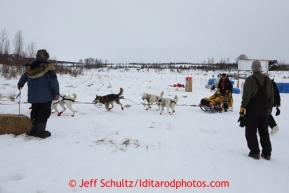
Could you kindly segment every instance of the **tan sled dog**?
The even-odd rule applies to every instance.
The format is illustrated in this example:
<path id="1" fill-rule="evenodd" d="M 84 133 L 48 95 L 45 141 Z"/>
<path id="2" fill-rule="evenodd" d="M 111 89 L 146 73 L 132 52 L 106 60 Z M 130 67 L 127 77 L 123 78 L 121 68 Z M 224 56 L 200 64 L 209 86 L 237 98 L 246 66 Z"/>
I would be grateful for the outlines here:
<path id="1" fill-rule="evenodd" d="M 175 107 L 178 100 L 178 96 L 176 94 L 174 98 L 175 99 L 166 98 L 162 98 L 158 100 L 158 103 L 159 109 L 157 110 L 161 109 L 160 115 L 161 113 L 162 115 L 162 113 L 164 109 L 164 107 L 167 107 L 167 112 L 172 115 L 174 112 L 175 114 Z M 172 113 L 169 112 L 170 107 L 172 109 Z"/>
<path id="2" fill-rule="evenodd" d="M 152 104 L 156 102 L 157 103 L 159 99 L 163 97 L 164 93 L 164 91 L 162 91 L 160 95 L 160 96 L 155 95 L 146 93 L 143 93 L 142 98 L 142 99 L 147 101 L 148 105 L 147 109 L 146 110 L 150 109 Z"/>
<path id="3" fill-rule="evenodd" d="M 72 111 L 74 113 L 70 116 L 74 117 L 75 112 L 78 112 L 76 111 L 72 108 L 72 106 L 74 101 L 76 100 L 77 96 L 76 94 L 71 94 L 74 96 L 72 97 L 71 98 L 68 94 L 68 96 L 61 94 L 60 94 L 59 98 L 57 100 L 53 100 L 52 103 L 51 107 L 58 113 L 58 116 L 61 116 L 63 112 L 65 112 L 66 109 L 65 106 L 66 105 L 68 109 Z M 58 111 L 57 106 L 59 103 L 60 105 L 63 109 L 61 112 Z"/>

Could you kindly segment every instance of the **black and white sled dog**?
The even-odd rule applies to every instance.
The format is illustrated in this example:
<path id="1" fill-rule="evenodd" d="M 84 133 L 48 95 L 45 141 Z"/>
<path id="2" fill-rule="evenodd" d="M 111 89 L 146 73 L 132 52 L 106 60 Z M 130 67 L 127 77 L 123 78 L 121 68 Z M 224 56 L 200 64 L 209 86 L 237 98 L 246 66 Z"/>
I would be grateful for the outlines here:
<path id="1" fill-rule="evenodd" d="M 60 94 L 59 98 L 57 100 L 53 100 L 52 103 L 51 107 L 58 113 L 58 116 L 61 116 L 62 113 L 65 112 L 66 109 L 65 106 L 66 105 L 68 109 L 72 111 L 74 113 L 70 116 L 74 117 L 75 112 L 78 112 L 76 111 L 72 108 L 72 106 L 74 101 L 76 100 L 77 96 L 76 94 L 72 94 L 73 96 L 74 97 L 67 96 L 63 94 Z M 57 106 L 59 103 L 60 105 L 63 109 L 61 112 L 58 111 Z"/>
<path id="2" fill-rule="evenodd" d="M 114 106 L 113 104 L 114 102 L 120 105 L 122 110 L 124 110 L 124 109 L 119 99 L 121 99 L 123 94 L 123 88 L 120 88 L 120 92 L 117 94 L 110 94 L 103 96 L 98 96 L 97 94 L 93 102 L 95 104 L 99 103 L 97 102 L 104 104 L 107 111 L 110 111 Z M 109 105 L 110 104 L 113 106 L 109 107 Z"/>
<path id="3" fill-rule="evenodd" d="M 167 112 L 172 115 L 174 112 L 175 114 L 175 107 L 178 100 L 178 96 L 176 95 L 175 94 L 174 99 L 168 98 L 161 98 L 159 99 L 157 105 L 158 103 L 159 109 L 157 110 L 161 109 L 160 115 L 161 113 L 162 115 L 162 113 L 164 109 L 165 106 L 167 108 Z M 172 113 L 169 112 L 169 109 L 172 109 Z"/>
<path id="4" fill-rule="evenodd" d="M 146 100 L 148 104 L 148 107 L 145 109 L 147 110 L 152 107 L 150 106 L 154 103 L 158 103 L 158 100 L 162 98 L 164 94 L 164 91 L 162 91 L 160 95 L 160 96 L 155 95 L 147 93 L 143 93 L 142 98 L 142 100 Z"/>

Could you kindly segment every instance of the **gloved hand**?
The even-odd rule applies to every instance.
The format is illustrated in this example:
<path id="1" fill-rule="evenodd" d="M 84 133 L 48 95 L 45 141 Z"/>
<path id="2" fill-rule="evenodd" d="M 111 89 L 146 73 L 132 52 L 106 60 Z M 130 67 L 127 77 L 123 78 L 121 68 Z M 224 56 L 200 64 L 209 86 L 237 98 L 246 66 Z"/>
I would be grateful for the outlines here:
<path id="1" fill-rule="evenodd" d="M 246 125 L 246 120 L 244 114 L 245 108 L 241 107 L 240 108 L 240 113 L 239 111 L 240 116 L 238 120 L 239 123 L 240 121 L 240 125 L 238 126 L 243 127 Z"/>
<path id="2" fill-rule="evenodd" d="M 54 100 L 58 100 L 59 96 L 60 95 L 55 95 L 54 98 Z"/>
<path id="3" fill-rule="evenodd" d="M 18 84 L 18 90 L 21 90 L 22 88 L 22 86 L 21 88 Z"/>
<path id="4" fill-rule="evenodd" d="M 240 122 L 239 126 L 241 127 L 245 127 L 246 125 L 246 121 L 245 117 L 241 117 L 241 115 L 238 120 L 238 122 Z"/>
<path id="5" fill-rule="evenodd" d="M 280 110 L 277 105 L 276 109 L 276 113 L 275 116 L 281 115 L 280 114 Z"/>

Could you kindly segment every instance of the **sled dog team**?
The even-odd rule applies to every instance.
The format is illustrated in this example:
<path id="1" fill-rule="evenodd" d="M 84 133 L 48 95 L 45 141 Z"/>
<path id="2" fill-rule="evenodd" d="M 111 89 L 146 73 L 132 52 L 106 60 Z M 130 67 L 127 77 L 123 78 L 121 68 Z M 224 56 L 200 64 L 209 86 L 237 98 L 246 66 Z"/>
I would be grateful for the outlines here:
<path id="1" fill-rule="evenodd" d="M 147 101 L 147 106 L 146 110 L 150 109 L 152 104 L 155 103 L 157 103 L 158 107 L 157 111 L 161 109 L 160 115 L 161 114 L 166 106 L 168 114 L 172 114 L 175 113 L 175 108 L 176 104 L 178 101 L 178 97 L 176 94 L 173 99 L 169 98 L 163 98 L 164 92 L 162 91 L 160 95 L 160 96 L 155 95 L 147 93 L 143 93 L 142 98 L 142 99 Z M 169 110 L 170 108 L 172 111 L 171 113 Z"/>
<path id="2" fill-rule="evenodd" d="M 165 98 L 163 97 L 164 93 L 163 90 L 160 95 L 161 96 L 159 96 L 152 94 L 147 93 L 143 93 L 142 98 L 142 100 L 146 100 L 147 104 L 147 106 L 146 110 L 150 109 L 152 104 L 155 103 L 160 107 L 156 111 L 161 110 L 160 113 L 161 115 L 165 107 L 167 108 L 167 112 L 172 115 L 175 111 L 175 107 L 177 102 L 178 102 L 178 97 L 176 94 L 173 99 L 171 98 Z M 65 105 L 66 105 L 69 110 L 73 112 L 74 113 L 70 116 L 74 116 L 75 112 L 78 112 L 72 108 L 73 102 L 75 102 L 77 95 L 73 93 L 73 97 L 68 96 L 61 94 L 63 95 L 60 95 L 58 100 L 56 100 L 52 101 L 52 105 L 51 106 L 59 116 L 66 110 Z M 122 110 L 124 110 L 122 103 L 120 103 L 120 99 L 124 99 L 123 98 L 122 96 L 124 91 L 123 88 L 120 88 L 120 92 L 117 94 L 110 94 L 102 96 L 100 96 L 96 95 L 95 99 L 93 101 L 94 104 L 100 103 L 105 105 L 106 110 L 109 111 L 114 107 L 114 103 L 118 104 L 120 105 Z M 58 103 L 62 108 L 63 109 L 60 113 L 57 108 Z M 171 108 L 172 112 L 169 112 Z M 145 103 L 144 106 L 146 106 Z"/>

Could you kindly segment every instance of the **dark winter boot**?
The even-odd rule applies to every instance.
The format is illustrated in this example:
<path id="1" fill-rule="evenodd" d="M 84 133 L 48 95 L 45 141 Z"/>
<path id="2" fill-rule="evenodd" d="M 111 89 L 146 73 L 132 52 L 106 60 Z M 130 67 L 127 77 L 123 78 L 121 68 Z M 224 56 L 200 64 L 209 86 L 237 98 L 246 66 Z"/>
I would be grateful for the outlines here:
<path id="1" fill-rule="evenodd" d="M 265 155 L 262 153 L 261 156 L 262 157 L 267 160 L 269 161 L 271 156 Z"/>
<path id="2" fill-rule="evenodd" d="M 33 120 L 31 120 L 32 127 L 31 128 L 30 132 L 26 134 L 29 136 L 35 136 L 37 129 L 37 124 L 34 118 Z"/>
<path id="3" fill-rule="evenodd" d="M 51 133 L 50 132 L 45 130 L 46 126 L 46 123 L 41 123 L 41 122 L 37 124 L 37 131 L 35 137 L 44 138 L 50 137 L 51 135 Z"/>
<path id="4" fill-rule="evenodd" d="M 224 103 L 224 112 L 227 112 L 228 108 L 228 104 L 226 103 Z"/>
<path id="5" fill-rule="evenodd" d="M 257 160 L 259 160 L 260 156 L 259 154 L 253 154 L 249 153 L 248 156 L 249 157 L 253 158 Z"/>

